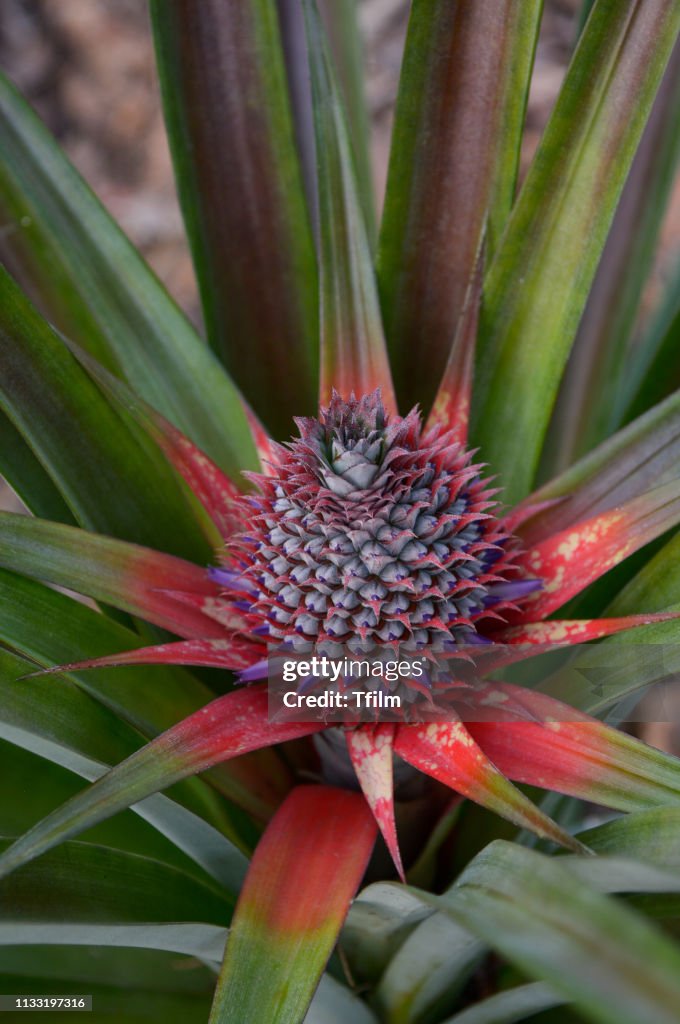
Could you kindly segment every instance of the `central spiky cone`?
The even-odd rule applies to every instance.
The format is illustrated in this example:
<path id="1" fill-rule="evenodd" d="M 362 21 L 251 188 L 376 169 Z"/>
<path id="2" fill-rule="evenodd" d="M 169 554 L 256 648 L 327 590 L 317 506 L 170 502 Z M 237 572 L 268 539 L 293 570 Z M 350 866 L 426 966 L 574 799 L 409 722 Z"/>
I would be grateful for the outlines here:
<path id="1" fill-rule="evenodd" d="M 248 499 L 248 533 L 238 537 L 230 550 L 230 567 L 249 596 L 250 612 L 261 619 L 259 632 L 278 642 L 299 639 L 313 643 L 347 643 L 357 637 L 375 644 L 465 644 L 479 642 L 481 621 L 499 617 L 509 601 L 527 593 L 527 581 L 508 583 L 508 575 L 513 575 L 510 557 L 516 545 L 491 512 L 495 503 L 470 453 L 437 429 L 424 433 L 417 410 L 404 417 L 388 417 L 377 393 L 344 402 L 337 394 L 318 419 L 297 419 L 300 437 L 276 448 L 269 476 L 253 476 L 261 494 Z"/>

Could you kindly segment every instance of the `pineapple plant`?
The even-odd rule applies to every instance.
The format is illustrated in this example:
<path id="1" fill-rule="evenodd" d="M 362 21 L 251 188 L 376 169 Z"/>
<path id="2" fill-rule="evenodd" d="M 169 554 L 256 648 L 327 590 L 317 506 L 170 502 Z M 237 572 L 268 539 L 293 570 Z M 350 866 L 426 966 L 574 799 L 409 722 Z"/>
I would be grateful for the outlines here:
<path id="1" fill-rule="evenodd" d="M 228 1022 L 464 1022 L 538 1020 L 672 1023 L 680 1018 L 677 918 L 680 761 L 604 721 L 610 712 L 673 672 L 680 611 L 677 330 L 672 287 L 659 316 L 632 330 L 673 178 L 680 99 L 679 8 L 660 0 L 598 0 L 587 7 L 565 83 L 523 183 L 516 181 L 542 2 L 413 0 L 403 60 L 384 207 L 378 230 L 371 189 L 354 3 L 262 0 L 151 0 L 157 59 L 178 189 L 202 300 L 206 340 L 194 330 L 7 78 L 0 84 L 0 203 L 5 221 L 0 312 L 0 471 L 32 514 L 0 513 L 0 754 L 9 783 L 2 797 L 2 977 L 6 991 L 94 993 L 94 1018 Z M 592 645 L 624 655 L 615 680 L 558 697 L 501 676 L 463 695 L 485 714 L 467 715 L 452 682 L 447 720 L 337 723 L 270 716 L 266 681 L 271 645 L 340 645 L 358 640 L 381 647 L 441 645 L 451 656 L 477 646 L 494 666 L 547 645 Z M 589 804 L 618 813 L 593 827 Z"/>

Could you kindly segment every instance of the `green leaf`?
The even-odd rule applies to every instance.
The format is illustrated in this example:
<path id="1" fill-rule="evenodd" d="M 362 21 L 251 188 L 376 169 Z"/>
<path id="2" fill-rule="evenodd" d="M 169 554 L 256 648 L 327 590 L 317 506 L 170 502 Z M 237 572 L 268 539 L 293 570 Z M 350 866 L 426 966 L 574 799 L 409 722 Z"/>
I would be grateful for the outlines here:
<path id="1" fill-rule="evenodd" d="M 6 937 L 11 924 L 65 921 L 86 924 L 196 921 L 224 926 L 229 920 L 234 897 L 209 880 L 203 882 L 173 866 L 129 852 L 77 842 L 72 842 L 50 852 L 42 859 L 17 871 L 10 880 L 0 881 L 0 928 Z M 1 849 L 6 849 L 9 843 L 3 839 Z"/>
<path id="2" fill-rule="evenodd" d="M 297 786 L 280 807 L 256 849 L 235 913 L 210 1018 L 211 1024 L 241 1023 L 245 1020 L 266 1021 L 275 1024 L 295 1024 L 302 1021 L 372 852 L 377 829 L 367 804 L 359 794 L 323 786 Z"/>
<path id="3" fill-rule="evenodd" d="M 16 841 L 0 859 L 0 875 L 5 875 L 54 846 L 117 813 L 134 805 L 139 813 L 157 813 L 160 806 L 164 816 L 159 826 L 171 831 L 175 842 L 211 872 L 221 872 L 232 883 L 240 884 L 243 856 L 221 836 L 222 849 L 216 848 L 209 830 L 192 829 L 183 808 L 177 809 L 173 803 L 156 797 L 149 805 L 146 798 L 219 763 L 263 747 L 309 735 L 324 726 L 307 723 L 272 723 L 268 720 L 266 685 L 243 687 L 216 699 L 133 753 L 105 774 L 75 759 L 76 771 L 83 767 L 82 774 L 104 775 L 65 804 L 57 808 Z M 32 748 L 21 729 L 14 742 Z M 191 782 L 190 791 L 196 792 L 196 780 Z M 45 756 L 50 757 L 50 742 Z"/>
<path id="4" fill-rule="evenodd" d="M 321 327 L 321 403 L 328 403 L 335 388 L 346 399 L 352 391 L 359 397 L 381 386 L 383 401 L 390 412 L 395 410 L 390 371 L 384 339 L 376 284 L 366 230 L 357 193 L 351 149 L 342 105 L 327 51 L 321 20 L 313 0 L 304 0 L 304 7 L 310 65 L 318 173 L 320 251 Z"/>
<path id="5" fill-rule="evenodd" d="M 340 946 L 351 967 L 352 974 L 359 979 L 375 982 L 407 937 L 424 917 L 430 916 L 431 912 L 405 888 L 379 882 L 370 885 L 359 894 L 351 907 L 340 938 Z"/>
<path id="6" fill-rule="evenodd" d="M 579 838 L 600 855 L 625 856 L 676 874 L 680 873 L 680 808 L 661 807 L 632 813 L 581 832 Z"/>
<path id="7" fill-rule="evenodd" d="M 546 460 L 552 473 L 567 466 L 610 434 L 621 421 L 626 395 L 630 393 L 629 373 L 639 347 L 630 345 L 644 286 L 652 268 L 665 211 L 674 185 L 680 150 L 680 45 L 676 44 L 626 181 L 583 315 L 562 384 L 546 445 Z"/>
<path id="8" fill-rule="evenodd" d="M 5 778 L 12 779 L 12 785 L 4 787 L 0 800 L 0 837 L 20 834 L 32 827 L 56 806 L 71 798 L 82 788 L 82 780 L 67 768 L 4 739 L 0 739 L 0 770 Z M 147 856 L 182 869 L 201 878 L 206 877 L 202 869 L 159 831 L 137 814 L 128 811 L 118 817 L 96 825 L 84 835 L 85 841 Z"/>
<path id="9" fill-rule="evenodd" d="M 141 739 L 132 729 L 66 679 L 57 684 L 53 680 L 41 679 L 25 682 L 20 679 L 30 667 L 26 661 L 0 649 L 0 737 L 53 762 L 91 781 L 104 774 L 108 765 L 116 763 L 140 747 Z M 236 892 L 244 871 L 245 858 L 222 834 L 196 814 L 167 797 L 156 795 L 134 807 L 135 812 L 155 827 L 208 873 Z M 196 809 L 205 812 L 204 783 L 193 779 L 188 788 L 186 784 L 175 793 Z"/>
<path id="10" fill-rule="evenodd" d="M 75 519 L 59 491 L 33 452 L 9 419 L 0 412 L 0 474 L 34 515 L 49 519 L 74 525 Z"/>
<path id="11" fill-rule="evenodd" d="M 486 946 L 464 928 L 441 913 L 436 913 L 421 923 L 402 945 L 385 970 L 376 989 L 375 996 L 376 1004 L 390 1024 L 404 1024 L 424 1020 L 441 1020 L 441 1015 L 454 1009 L 461 991 L 486 952 Z"/>
<path id="12" fill-rule="evenodd" d="M 545 981 L 591 1019 L 609 1024 L 635 1024 L 653 1020 L 657 1024 L 675 1024 L 680 997 L 680 953 L 670 940 L 630 908 L 581 884 L 575 886 L 573 875 L 556 860 L 499 840 L 486 849 L 465 871 L 456 886 L 441 898 L 423 894 L 423 899 L 484 940 L 529 976 Z"/>
<path id="13" fill-rule="evenodd" d="M 359 996 L 327 974 L 322 977 L 304 1020 L 304 1024 L 359 1024 L 378 1024 L 377 1018 Z"/>
<path id="14" fill-rule="evenodd" d="M 275 5 L 267 0 L 205 0 L 198 6 L 186 0 L 171 3 L 155 0 L 151 4 L 165 112 L 179 193 L 195 264 L 210 342 L 267 425 L 284 436 L 290 435 L 292 416 L 315 412 L 318 332 L 318 296 L 314 249 L 295 145 Z"/>
<path id="15" fill-rule="evenodd" d="M 163 951 L 110 949 L 102 956 L 102 950 L 80 949 L 67 946 L 59 947 L 22 946 L 14 949 L 5 946 L 2 953 L 2 974 L 25 979 L 38 977 L 53 982 L 67 981 L 77 983 L 69 990 L 77 992 L 79 983 L 105 984 L 124 993 L 128 990 L 142 990 L 176 995 L 210 993 L 214 984 L 213 972 L 200 964 L 177 958 Z"/>
<path id="16" fill-rule="evenodd" d="M 515 1024 L 543 1011 L 563 1004 L 565 1000 L 542 981 L 519 986 L 496 994 L 471 1005 L 441 1023 L 444 1024 Z"/>
<path id="17" fill-rule="evenodd" d="M 487 277 L 480 330 L 481 337 L 476 394 L 473 409 L 473 443 L 481 447 L 483 457 L 499 474 L 506 501 L 513 504 L 529 492 L 558 386 L 593 279 L 617 203 L 680 25 L 680 8 L 663 0 L 597 0 L 578 46 L 558 100 Z"/>
<path id="18" fill-rule="evenodd" d="M 30 580 L 0 570 L 0 641 L 41 667 L 48 668 L 143 646 L 139 636 L 76 600 Z M 158 666 L 151 668 L 129 666 L 123 674 L 119 670 L 102 668 L 97 671 L 74 671 L 67 674 L 77 685 L 146 737 L 151 738 L 213 699 L 214 693 L 188 672 L 178 667 Z M 267 818 L 285 792 L 289 777 L 281 761 L 272 750 L 256 754 L 236 773 L 229 764 L 215 768 L 204 778 L 221 793 L 259 818 Z M 248 819 L 235 808 L 221 804 L 221 820 L 231 839 L 237 835 L 252 841 L 255 837 Z"/>
<path id="19" fill-rule="evenodd" d="M 399 396 L 408 408 L 418 400 L 427 408 L 434 398 L 465 302 L 485 230 L 489 256 L 496 248 L 513 203 L 526 102 L 543 0 L 477 0 L 472 4 L 459 0 L 422 0 L 412 5 L 398 97 L 378 259 L 378 267 L 383 313 Z"/>
<path id="20" fill-rule="evenodd" d="M 240 396 L 220 365 L 131 244 L 64 155 L 54 139 L 13 86 L 0 75 L 0 208 L 5 226 L 0 242 L 0 253 L 46 317 L 110 369 L 123 375 L 144 399 L 169 418 L 236 480 L 242 468 L 257 469 L 258 461 Z"/>
<path id="21" fill-rule="evenodd" d="M 623 414 L 623 422 L 629 421 L 662 400 L 671 392 L 680 388 L 680 360 L 678 356 L 680 349 L 680 262 L 679 260 L 666 285 L 660 301 L 631 356 L 627 381 L 630 385 L 627 396 L 628 402 Z"/>
<path id="22" fill-rule="evenodd" d="M 113 407 L 38 313 L 34 310 L 8 275 L 0 270 L 0 406 L 32 448 L 82 526 L 202 560 L 211 552 L 203 537 L 203 520 L 172 472 L 159 448 L 136 427 L 126 413 Z"/>
<path id="23" fill-rule="evenodd" d="M 618 595 L 608 609 L 615 614 L 633 606 L 649 611 L 666 610 L 676 610 L 676 606 L 680 606 L 680 533 L 676 533 L 674 537 L 652 558 Z M 641 642 L 648 638 L 658 637 L 657 642 L 663 642 L 665 637 L 670 644 L 677 631 L 673 622 L 665 625 L 648 626 L 643 629 Z M 619 643 L 625 638 L 621 637 Z"/>
<path id="24" fill-rule="evenodd" d="M 365 89 L 364 61 L 358 17 L 358 0 L 320 0 L 319 9 L 325 25 L 347 113 L 347 120 L 352 146 L 357 184 L 369 241 L 373 245 L 377 229 L 373 180 L 370 151 L 370 124 Z"/>
<path id="25" fill-rule="evenodd" d="M 196 957 L 207 963 L 219 963 L 226 939 L 226 927 L 194 922 L 121 924 L 89 922 L 66 922 L 62 919 L 53 922 L 45 921 L 18 923 L 14 922 L 6 929 L 0 928 L 0 946 L 12 946 L 53 944 L 59 946 L 69 946 L 120 947 L 165 950 Z"/>

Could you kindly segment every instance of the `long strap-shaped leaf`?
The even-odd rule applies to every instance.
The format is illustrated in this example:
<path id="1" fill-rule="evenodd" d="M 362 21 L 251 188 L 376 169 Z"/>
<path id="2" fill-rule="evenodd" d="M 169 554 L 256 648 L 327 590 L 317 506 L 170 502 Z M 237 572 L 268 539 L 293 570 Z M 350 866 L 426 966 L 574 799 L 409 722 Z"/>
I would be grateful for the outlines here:
<path id="1" fill-rule="evenodd" d="M 567 1000 L 544 983 L 536 982 L 521 985 L 508 989 L 474 1003 L 447 1019 L 446 1024 L 514 1024 L 541 1012 L 563 1004 Z"/>
<path id="2" fill-rule="evenodd" d="M 680 387 L 680 275 L 680 263 L 676 263 L 668 277 L 666 286 L 652 317 L 646 325 L 631 357 L 626 376 L 627 398 L 621 417 L 622 422 L 627 423 L 654 406 Z"/>
<path id="3" fill-rule="evenodd" d="M 334 389 L 347 399 L 352 391 L 359 397 L 381 387 L 383 401 L 389 412 L 396 409 L 382 326 L 377 290 L 365 225 L 357 192 L 350 144 L 339 92 L 332 71 L 319 15 L 313 0 L 304 0 L 313 99 L 318 175 L 320 250 L 321 324 L 321 368 L 320 401 L 327 404 Z"/>
<path id="4" fill-rule="evenodd" d="M 94 658 L 112 651 L 129 650 L 141 644 L 139 636 L 79 601 L 32 580 L 0 570 L 0 641 L 42 669 L 62 666 L 79 658 Z M 144 669 L 128 668 L 125 673 L 104 669 L 95 672 L 69 673 L 79 687 L 146 738 L 151 738 L 210 701 L 215 695 L 207 686 L 184 670 L 172 665 L 155 667 L 152 677 Z M 259 818 L 269 817 L 290 785 L 290 776 L 274 750 L 263 750 L 212 770 L 207 779 L 226 797 Z M 59 707 L 63 676 L 60 671 L 62 678 L 55 686 L 52 681 L 48 691 Z M 28 685 L 15 687 L 19 693 L 31 693 L 44 685 L 33 679 Z M 230 807 L 227 814 L 241 825 L 247 825 L 246 817 Z M 119 751 L 108 763 L 120 761 L 129 751 Z M 16 675 L 28 674 L 32 667 L 26 664 Z"/>
<path id="5" fill-rule="evenodd" d="M 355 165 L 358 191 L 361 201 L 370 244 L 374 244 L 377 230 L 374 191 L 370 149 L 370 123 L 365 91 L 365 79 L 362 42 L 359 21 L 359 0 L 320 0 L 319 9 L 327 31 L 331 52 L 338 76 L 347 113 L 347 119 Z"/>
<path id="6" fill-rule="evenodd" d="M 397 106 L 378 261 L 381 298 L 399 397 L 412 406 L 417 400 L 429 405 L 442 375 L 463 307 L 487 218 L 489 251 L 495 248 L 512 206 L 526 99 L 543 0 L 474 0 L 420 0 L 412 5 Z"/>
<path id="7" fill-rule="evenodd" d="M 626 396 L 631 394 L 630 369 L 639 370 L 640 363 L 635 358 L 639 347 L 631 351 L 631 342 L 643 289 L 651 270 L 667 205 L 674 185 L 680 152 L 680 41 L 675 46 L 619 203 L 563 380 L 548 437 L 546 457 L 552 471 L 569 466 L 574 460 L 610 434 L 621 421 Z"/>
<path id="8" fill-rule="evenodd" d="M 0 413 L 0 474 L 33 514 L 45 518 L 75 525 L 74 517 L 56 486 L 29 446 L 16 428 L 4 413 Z"/>
<path id="9" fill-rule="evenodd" d="M 17 680 L 29 669 L 26 662 L 5 651 L 0 651 L 0 737 L 5 741 L 91 781 L 104 775 L 111 765 L 138 749 L 140 742 L 139 734 L 68 681 L 63 679 L 58 687 L 41 681 L 24 684 Z M 134 805 L 134 812 L 212 876 L 234 891 L 238 889 L 245 866 L 245 858 L 231 841 L 244 842 L 231 826 L 224 806 L 219 807 L 202 780 L 191 780 L 174 791 L 172 798 L 156 794 Z M 199 814 L 212 818 L 212 825 Z M 47 774 L 43 766 L 43 782 Z"/>
<path id="10" fill-rule="evenodd" d="M 581 39 L 556 106 L 486 280 L 472 437 L 501 478 L 507 500 L 514 502 L 524 497 L 530 488 L 555 395 L 618 200 L 680 25 L 680 6 L 661 0 L 597 0 Z"/>
<path id="11" fill-rule="evenodd" d="M 247 421 L 238 392 L 216 359 L 108 213 L 64 155 L 57 143 L 12 85 L 0 75 L 0 203 L 5 229 L 0 237 L 0 251 L 46 317 L 108 367 L 122 375 L 147 400 L 216 460 L 234 478 L 242 468 L 255 469 L 257 462 Z"/>
<path id="12" fill-rule="evenodd" d="M 214 765 L 247 752 L 319 731 L 323 727 L 315 724 L 289 723 L 275 724 L 268 722 L 266 687 L 257 686 L 230 693 L 205 706 L 133 754 L 87 789 L 50 814 L 14 843 L 0 858 L 0 877 L 6 874 L 68 838 L 182 779 L 198 773 Z"/>
<path id="13" fill-rule="evenodd" d="M 82 349 L 72 343 L 67 343 L 75 356 L 106 394 L 128 411 L 140 427 L 154 439 L 178 474 L 182 477 L 192 493 L 201 503 L 217 528 L 215 541 L 218 545 L 221 538 L 226 540 L 240 525 L 234 514 L 233 504 L 240 493 L 238 488 L 214 461 L 184 434 L 139 396 L 125 383 L 113 375 Z"/>
<path id="14" fill-rule="evenodd" d="M 48 324 L 42 319 L 6 272 L 0 268 L 0 406 L 30 445 L 80 523 L 91 529 L 180 554 L 206 559 L 211 551 L 203 536 L 201 524 L 157 445 L 139 430 L 122 408 L 105 398 Z"/>
<path id="15" fill-rule="evenodd" d="M 519 556 L 518 563 L 533 576 L 540 577 L 544 587 L 529 597 L 520 612 L 513 616 L 514 622 L 528 622 L 547 617 L 630 554 L 662 534 L 680 521 L 680 479 L 675 479 L 608 511 L 584 520 L 545 539 Z"/>
<path id="16" fill-rule="evenodd" d="M 547 694 L 526 690 L 506 684 L 496 684 L 496 688 L 509 698 L 518 702 L 536 717 L 536 721 L 510 721 L 499 708 L 496 722 L 467 722 L 468 731 L 501 772 L 514 780 L 564 793 L 622 810 L 635 810 L 661 805 L 680 805 L 680 760 L 583 714 L 579 711 Z"/>
<path id="17" fill-rule="evenodd" d="M 680 955 L 670 939 L 635 912 L 583 884 L 575 884 L 573 875 L 555 860 L 513 844 L 497 841 L 476 858 L 450 891 L 441 897 L 423 896 L 425 900 L 483 939 L 529 976 L 548 982 L 568 1000 L 573 1001 L 590 1019 L 608 1024 L 638 1024 L 642 1021 L 652 1021 L 656 1024 L 676 1024 L 680 999 Z"/>
<path id="18" fill-rule="evenodd" d="M 359 794 L 324 786 L 305 786 L 294 789 L 281 806 L 258 845 L 237 904 L 210 1020 L 212 1024 L 242 1024 L 246 1021 L 266 1021 L 270 1024 L 301 1024 L 372 852 L 377 830 L 369 808 Z"/>
<path id="19" fill-rule="evenodd" d="M 464 446 L 467 442 L 472 391 L 474 359 L 477 337 L 483 280 L 484 257 L 481 252 L 466 297 L 441 381 L 426 425 L 426 429 L 439 426 L 442 431 L 452 430 L 452 440 Z"/>
<path id="20" fill-rule="evenodd" d="M 629 424 L 568 469 L 536 491 L 509 514 L 525 543 L 534 544 L 585 519 L 637 497 L 643 492 L 677 476 L 680 457 L 680 393 L 676 393 Z"/>
<path id="21" fill-rule="evenodd" d="M 289 436 L 292 416 L 313 412 L 315 405 L 318 330 L 317 277 L 312 238 L 296 151 L 275 4 L 267 0 L 205 0 L 198 5 L 189 0 L 153 0 L 152 9 L 164 104 L 179 193 L 198 277 L 209 338 L 249 400 L 271 429 Z"/>
<path id="22" fill-rule="evenodd" d="M 220 624 L 209 613 L 221 588 L 210 579 L 205 569 L 186 561 L 143 547 L 115 540 L 72 527 L 9 513 L 0 513 L 0 565 L 21 574 L 70 589 L 128 612 L 185 637 L 196 637 L 228 635 L 228 627 Z"/>
<path id="23" fill-rule="evenodd" d="M 394 743 L 395 753 L 414 766 L 461 794 L 492 810 L 518 825 L 572 849 L 582 849 L 579 843 L 556 824 L 506 779 L 461 721 L 431 724 L 399 726 Z"/>

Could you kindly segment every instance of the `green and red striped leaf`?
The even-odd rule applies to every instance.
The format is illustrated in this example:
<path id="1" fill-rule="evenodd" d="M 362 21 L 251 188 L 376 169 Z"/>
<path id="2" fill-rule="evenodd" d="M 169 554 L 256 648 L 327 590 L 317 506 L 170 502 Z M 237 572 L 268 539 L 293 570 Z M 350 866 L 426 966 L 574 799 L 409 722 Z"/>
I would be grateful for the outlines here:
<path id="1" fill-rule="evenodd" d="M 389 412 L 397 411 L 383 331 L 376 283 L 366 229 L 356 186 L 351 148 L 341 100 L 331 65 L 319 15 L 313 0 L 304 0 L 313 100 L 318 176 L 320 253 L 321 325 L 321 363 L 320 402 L 329 403 L 334 388 L 347 400 L 352 392 L 359 396 L 381 388 L 383 401 Z"/>
<path id="2" fill-rule="evenodd" d="M 585 643 L 643 626 L 677 619 L 680 613 L 667 612 L 643 614 L 588 620 L 551 620 L 540 622 L 530 622 L 523 625 L 505 627 L 494 633 L 493 639 L 495 643 L 520 646 L 547 645 L 569 645 Z M 501 660 L 506 653 L 510 655 L 511 651 L 501 654 Z"/>
<path id="3" fill-rule="evenodd" d="M 359 794 L 324 786 L 297 786 L 280 807 L 258 845 L 236 907 L 210 1019 L 211 1024 L 240 1024 L 245 1020 L 266 1021 L 275 1024 L 295 1024 L 302 1021 L 364 873 L 374 844 L 377 828 L 367 804 Z"/>
<path id="4" fill-rule="evenodd" d="M 0 648 L 0 738 L 13 746 L 13 771 L 20 768 L 19 747 L 42 760 L 42 785 L 50 793 L 48 762 L 89 781 L 102 778 L 112 765 L 135 754 L 144 740 L 139 731 L 74 684 L 75 680 L 67 676 L 57 684 L 50 680 L 19 681 L 33 665 Z M 245 857 L 238 847 L 245 848 L 252 839 L 253 828 L 244 842 L 242 826 L 244 815 L 220 801 L 203 780 L 192 779 L 181 783 L 169 796 L 157 794 L 139 803 L 126 805 L 158 834 L 151 833 L 156 856 L 173 863 L 196 864 L 236 892 L 245 873 Z M 126 837 L 139 838 L 139 827 L 129 828 L 125 820 L 121 820 L 117 832 L 124 846 Z M 30 798 L 19 786 L 8 787 L 7 799 L 20 793 L 25 805 Z M 65 792 L 71 797 L 75 788 L 70 784 Z M 141 852 L 150 852 L 147 843 Z"/>
<path id="5" fill-rule="evenodd" d="M 311 414 L 315 409 L 318 344 L 318 284 L 313 241 L 295 144 L 276 7 L 270 0 L 206 0 L 197 6 L 190 0 L 154 0 L 151 6 L 164 106 L 179 195 L 197 272 L 209 340 L 254 408 L 271 429 L 285 437 L 290 433 L 293 415 Z"/>
<path id="6" fill-rule="evenodd" d="M 143 643 L 138 635 L 80 601 L 33 580 L 0 570 L 0 641 L 29 661 L 19 674 L 28 674 L 36 666 L 47 669 L 73 662 L 77 659 L 94 659 L 114 651 L 127 651 Z M 150 739 L 212 700 L 214 693 L 190 673 L 174 666 L 158 666 L 150 673 L 146 669 L 128 667 L 124 673 L 103 668 L 95 672 L 60 670 L 92 698 L 113 712 L 118 720 L 132 726 L 144 739 Z M 261 820 L 269 817 L 291 784 L 291 776 L 275 750 L 262 750 L 230 762 L 211 771 L 206 780 L 227 799 Z M 54 719 L 61 722 L 63 715 L 59 699 L 62 692 L 62 680 L 47 691 L 59 710 Z M 246 816 L 230 806 L 227 814 L 252 837 Z M 33 693 L 37 684 L 35 679 L 27 685 L 16 687 L 22 694 Z M 106 763 L 112 764 L 123 759 L 129 751 L 123 750 Z"/>
<path id="7" fill-rule="evenodd" d="M 241 492 L 235 484 L 208 455 L 203 452 L 184 434 L 127 386 L 89 356 L 87 352 L 72 343 L 66 342 L 75 356 L 104 392 L 112 397 L 113 401 L 127 410 L 138 425 L 154 439 L 168 460 L 209 514 L 218 531 L 216 540 L 225 539 L 232 534 L 237 526 L 233 505 Z M 254 443 L 259 450 L 269 443 L 262 436 L 263 429 L 250 410 L 245 411 L 251 425 Z M 244 476 L 239 481 L 244 489 L 248 482 Z"/>
<path id="8" fill-rule="evenodd" d="M 496 247 L 513 203 L 525 107 L 542 5 L 541 0 L 475 0 L 474 4 L 461 0 L 422 0 L 412 5 L 397 104 L 378 260 L 378 269 L 384 318 L 399 397 L 407 408 L 419 402 L 427 409 L 433 400 L 459 324 L 486 225 L 490 251 Z"/>
<path id="9" fill-rule="evenodd" d="M 233 672 L 239 672 L 251 666 L 266 650 L 238 637 L 232 636 L 218 639 L 195 639 L 134 649 L 41 670 L 38 675 L 57 674 L 66 671 L 82 671 L 88 669 L 118 666 L 145 665 L 179 665 L 221 668 Z"/>
<path id="10" fill-rule="evenodd" d="M 660 233 L 675 181 L 680 153 L 680 134 L 677 129 L 680 112 L 680 43 L 676 43 L 620 199 L 560 389 L 547 440 L 543 471 L 548 466 L 551 474 L 565 468 L 608 436 L 621 423 L 626 401 L 638 382 L 641 369 L 651 363 L 651 353 L 646 353 L 634 335 L 643 289 L 649 277 L 660 242 Z M 643 412 L 655 403 L 650 401 L 638 411 Z M 657 401 L 669 393 L 669 389 L 658 394 Z"/>
<path id="11" fill-rule="evenodd" d="M 474 276 L 469 287 L 447 363 L 426 425 L 427 429 L 438 426 L 444 431 L 452 430 L 452 439 L 464 446 L 467 441 L 472 391 L 474 358 L 477 336 L 483 279 L 483 252 L 479 257 Z"/>

